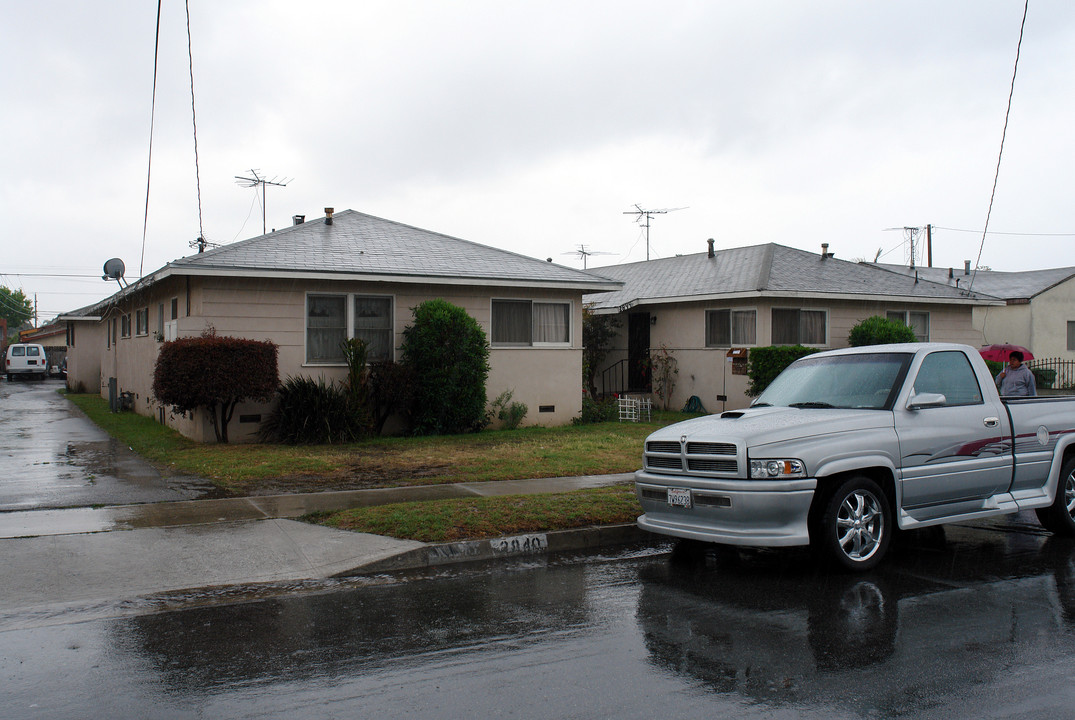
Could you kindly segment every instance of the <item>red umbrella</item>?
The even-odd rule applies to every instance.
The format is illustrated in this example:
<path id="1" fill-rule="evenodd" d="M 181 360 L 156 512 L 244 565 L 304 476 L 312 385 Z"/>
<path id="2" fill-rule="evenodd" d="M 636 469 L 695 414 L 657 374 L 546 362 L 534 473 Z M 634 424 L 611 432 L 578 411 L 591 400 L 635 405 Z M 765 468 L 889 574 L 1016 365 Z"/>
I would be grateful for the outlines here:
<path id="1" fill-rule="evenodd" d="M 986 360 L 998 362 L 1007 362 L 1012 351 L 1019 351 L 1023 353 L 1025 362 L 1033 359 L 1033 354 L 1027 349 L 1018 345 L 1003 343 L 997 343 L 982 347 L 978 350 L 982 357 Z"/>

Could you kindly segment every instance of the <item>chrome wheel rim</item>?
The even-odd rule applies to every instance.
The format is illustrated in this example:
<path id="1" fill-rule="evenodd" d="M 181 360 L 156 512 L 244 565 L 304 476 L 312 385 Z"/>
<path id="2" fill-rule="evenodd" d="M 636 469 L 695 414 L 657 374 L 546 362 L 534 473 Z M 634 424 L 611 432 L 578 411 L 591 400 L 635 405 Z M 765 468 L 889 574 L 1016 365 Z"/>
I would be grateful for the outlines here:
<path id="1" fill-rule="evenodd" d="M 858 489 L 847 495 L 841 503 L 836 519 L 837 541 L 842 552 L 850 559 L 857 562 L 866 561 L 879 550 L 885 530 L 885 519 L 879 499 L 872 493 L 866 490 Z M 1069 486 L 1071 493 L 1072 503 L 1075 503 L 1075 477 L 1069 477 Z"/>

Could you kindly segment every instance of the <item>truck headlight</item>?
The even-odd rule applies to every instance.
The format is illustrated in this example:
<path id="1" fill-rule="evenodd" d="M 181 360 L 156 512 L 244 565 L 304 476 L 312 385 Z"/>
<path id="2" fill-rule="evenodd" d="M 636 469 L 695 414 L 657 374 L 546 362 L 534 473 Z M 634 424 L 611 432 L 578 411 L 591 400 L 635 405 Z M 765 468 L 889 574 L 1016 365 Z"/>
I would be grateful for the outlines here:
<path id="1" fill-rule="evenodd" d="M 750 460 L 750 478 L 755 479 L 789 479 L 806 477 L 806 469 L 802 461 L 795 459 L 770 459 L 766 460 Z"/>

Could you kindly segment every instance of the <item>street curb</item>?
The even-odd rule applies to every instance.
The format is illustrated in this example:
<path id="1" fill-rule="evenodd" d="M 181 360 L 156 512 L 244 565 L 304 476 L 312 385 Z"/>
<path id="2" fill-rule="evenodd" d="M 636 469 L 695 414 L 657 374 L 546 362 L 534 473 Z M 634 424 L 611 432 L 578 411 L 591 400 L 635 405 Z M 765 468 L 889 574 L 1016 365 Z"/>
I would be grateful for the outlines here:
<path id="1" fill-rule="evenodd" d="M 362 565 L 331 576 L 339 578 L 376 573 L 427 568 L 452 564 L 518 557 L 544 555 L 553 553 L 643 542 L 655 537 L 632 523 L 606 526 L 595 526 L 542 533 L 535 533 L 479 540 L 432 544 L 406 551 L 394 556 Z"/>

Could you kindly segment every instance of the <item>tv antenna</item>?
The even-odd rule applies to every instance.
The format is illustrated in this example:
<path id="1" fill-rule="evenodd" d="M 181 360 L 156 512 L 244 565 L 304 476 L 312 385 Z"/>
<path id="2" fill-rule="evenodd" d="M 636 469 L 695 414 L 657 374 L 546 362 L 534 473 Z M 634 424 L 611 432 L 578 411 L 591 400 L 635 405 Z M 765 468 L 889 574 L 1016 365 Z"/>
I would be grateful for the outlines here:
<path id="1" fill-rule="evenodd" d="M 584 269 L 587 269 L 587 260 L 589 256 L 596 255 L 610 255 L 614 253 L 588 250 L 585 245 L 580 244 L 577 250 L 571 252 L 563 253 L 565 255 L 576 255 L 581 258 L 584 264 Z"/>
<path id="2" fill-rule="evenodd" d="M 256 187 L 260 185 L 262 193 L 261 203 L 263 214 L 263 234 L 267 233 L 265 192 L 268 185 L 285 187 L 292 179 L 274 177 L 270 179 L 265 176 L 259 174 L 260 170 L 251 168 L 250 173 L 251 177 L 234 176 L 238 184 L 244 187 Z"/>
<path id="3" fill-rule="evenodd" d="M 650 260 L 650 243 L 649 239 L 650 223 L 652 216 L 658 214 L 664 214 L 678 210 L 687 209 L 686 207 L 659 209 L 653 209 L 647 210 L 642 208 L 636 202 L 634 211 L 629 211 L 622 213 L 626 215 L 636 215 L 636 222 L 642 224 L 645 229 L 646 243 L 646 260 Z M 646 221 L 643 223 L 643 217 Z"/>

